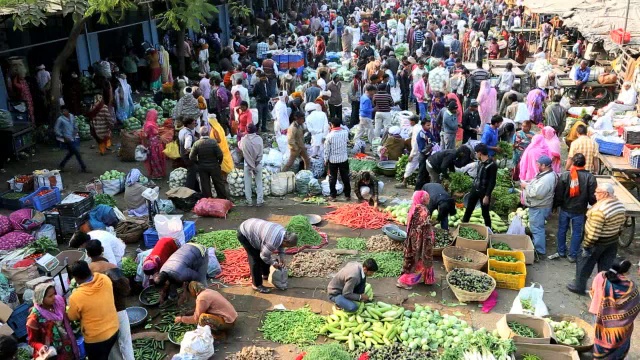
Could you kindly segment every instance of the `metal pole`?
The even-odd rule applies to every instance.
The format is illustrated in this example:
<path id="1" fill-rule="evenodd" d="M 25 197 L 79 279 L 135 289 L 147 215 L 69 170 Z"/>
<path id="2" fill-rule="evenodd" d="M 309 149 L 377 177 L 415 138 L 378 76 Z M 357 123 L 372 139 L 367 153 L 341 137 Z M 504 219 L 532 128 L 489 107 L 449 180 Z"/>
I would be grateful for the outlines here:
<path id="1" fill-rule="evenodd" d="M 627 6 L 625 20 L 624 27 L 623 40 L 624 38 L 624 33 L 626 33 L 628 21 L 629 14 L 630 8 L 630 4 L 631 0 L 627 0 Z"/>

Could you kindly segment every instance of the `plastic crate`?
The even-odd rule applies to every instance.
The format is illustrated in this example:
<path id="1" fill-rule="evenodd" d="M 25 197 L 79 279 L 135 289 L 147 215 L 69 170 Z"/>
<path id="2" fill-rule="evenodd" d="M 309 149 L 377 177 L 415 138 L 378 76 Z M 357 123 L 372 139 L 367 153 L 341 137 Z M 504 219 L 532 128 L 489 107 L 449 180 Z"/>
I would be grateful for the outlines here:
<path id="1" fill-rule="evenodd" d="M 622 136 L 626 143 L 629 144 L 640 144 L 640 127 L 638 126 L 630 126 L 628 127 L 624 127 L 622 130 Z"/>
<path id="2" fill-rule="evenodd" d="M 43 213 L 45 217 L 45 224 L 49 224 L 54 226 L 58 235 L 62 234 L 61 230 L 60 215 L 54 208 L 52 211 L 44 211 Z"/>
<path id="3" fill-rule="evenodd" d="M 12 313 L 7 321 L 7 325 L 9 325 L 14 332 L 14 335 L 19 339 L 24 338 L 27 334 L 26 324 L 30 309 L 32 305 L 28 303 L 24 303 L 26 304 L 19 305 Z"/>
<path id="4" fill-rule="evenodd" d="M 621 156 L 624 148 L 625 143 L 619 143 L 611 142 L 596 138 L 595 140 L 599 147 L 599 152 L 602 154 L 617 156 Z"/>
<path id="5" fill-rule="evenodd" d="M 0 201 L 1 207 L 2 207 L 9 210 L 17 210 L 22 208 L 23 207 L 23 203 L 21 201 L 22 198 L 29 195 L 28 193 L 18 193 L 23 195 L 19 198 L 13 199 L 2 198 L 3 195 L 14 192 L 15 191 L 9 190 L 0 193 Z"/>
<path id="6" fill-rule="evenodd" d="M 524 262 L 511 263 L 498 261 L 489 259 L 488 266 L 488 274 L 496 280 L 497 287 L 507 289 L 518 290 L 526 286 L 526 266 Z M 521 274 L 507 274 L 503 272 L 518 272 Z"/>
<path id="7" fill-rule="evenodd" d="M 54 207 L 56 205 L 61 201 L 61 196 L 59 188 L 40 187 L 33 193 L 22 199 L 21 200 L 25 207 L 31 207 L 39 211 L 44 211 Z M 53 190 L 45 195 L 36 195 L 40 192 L 46 190 Z"/>
<path id="8" fill-rule="evenodd" d="M 93 208 L 94 202 L 94 198 L 92 192 L 74 192 L 71 194 L 78 194 L 89 195 L 84 199 L 76 203 L 59 204 L 56 208 L 58 209 L 60 216 L 71 217 L 77 217 L 89 211 Z"/>
<path id="9" fill-rule="evenodd" d="M 525 263 L 526 258 L 523 252 L 514 250 L 509 251 L 501 250 L 490 248 L 487 249 L 487 254 L 491 260 L 491 256 L 511 256 L 515 258 L 520 262 Z M 494 261 L 502 263 L 510 263 L 508 262 L 507 262 L 495 260 Z"/>
<path id="10" fill-rule="evenodd" d="M 619 28 L 611 31 L 610 34 L 611 38 L 614 43 L 622 45 L 623 44 L 629 43 L 631 39 L 631 35 L 630 32 L 625 32 L 623 28 Z"/>
<path id="11" fill-rule="evenodd" d="M 153 228 L 149 228 L 143 233 L 143 237 L 144 245 L 147 249 L 154 247 L 157 242 L 158 242 L 159 238 L 157 231 Z M 183 229 L 185 236 L 185 242 L 190 241 L 194 237 L 196 233 L 195 222 L 191 221 L 184 221 L 183 225 Z"/>
<path id="12" fill-rule="evenodd" d="M 78 217 L 70 217 L 60 216 L 60 220 L 61 232 L 62 235 L 68 235 L 72 234 L 78 230 L 79 230 L 82 225 L 86 222 L 89 216 L 89 212 L 87 212 Z"/>
<path id="13" fill-rule="evenodd" d="M 623 148 L 623 155 L 622 153 L 623 159 L 629 163 L 630 163 L 630 156 L 632 151 L 637 149 L 640 148 L 640 145 L 637 145 L 625 144 Z"/>
<path id="14" fill-rule="evenodd" d="M 634 156 L 630 156 L 629 162 L 630 166 L 631 166 L 637 169 L 640 168 L 640 155 L 636 155 Z"/>

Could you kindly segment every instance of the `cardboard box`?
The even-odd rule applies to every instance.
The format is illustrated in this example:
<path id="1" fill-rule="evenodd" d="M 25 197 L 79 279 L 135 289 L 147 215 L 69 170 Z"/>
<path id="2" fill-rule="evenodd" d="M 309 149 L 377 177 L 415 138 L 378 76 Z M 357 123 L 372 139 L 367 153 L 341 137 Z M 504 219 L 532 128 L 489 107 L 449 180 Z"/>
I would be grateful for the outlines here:
<path id="1" fill-rule="evenodd" d="M 553 331 L 548 323 L 542 318 L 533 316 L 517 314 L 506 314 L 496 323 L 496 327 L 501 338 L 506 339 L 512 339 L 517 344 L 550 344 L 551 338 L 553 335 Z M 508 323 L 513 321 L 528 326 L 538 334 L 539 338 L 531 338 L 519 336 L 514 333 L 508 325 Z"/>
<path id="2" fill-rule="evenodd" d="M 580 356 L 576 350 L 568 346 L 563 345 L 529 344 L 518 344 L 516 351 L 516 359 L 521 359 L 524 354 L 531 354 L 539 356 L 543 360 L 549 359 L 558 360 L 580 360 Z"/>
<path id="3" fill-rule="evenodd" d="M 471 249 L 484 253 L 487 251 L 489 235 L 488 237 L 488 231 L 487 226 L 468 223 L 461 223 L 452 233 L 452 235 L 455 239 L 455 246 L 463 248 Z M 473 240 L 464 238 L 459 236 L 459 231 L 461 227 L 473 228 L 486 238 L 483 240 Z"/>
<path id="4" fill-rule="evenodd" d="M 529 265 L 534 263 L 535 257 L 535 249 L 531 239 L 528 235 L 520 235 L 498 234 L 493 234 L 489 236 L 490 240 L 490 245 L 495 242 L 502 242 L 507 244 L 514 250 L 520 251 L 524 254 L 525 258 L 525 264 Z"/>
<path id="5" fill-rule="evenodd" d="M 13 330 L 7 323 L 8 320 L 13 312 L 13 310 L 7 305 L 1 302 L 0 303 L 0 335 L 12 335 L 14 331 Z"/>

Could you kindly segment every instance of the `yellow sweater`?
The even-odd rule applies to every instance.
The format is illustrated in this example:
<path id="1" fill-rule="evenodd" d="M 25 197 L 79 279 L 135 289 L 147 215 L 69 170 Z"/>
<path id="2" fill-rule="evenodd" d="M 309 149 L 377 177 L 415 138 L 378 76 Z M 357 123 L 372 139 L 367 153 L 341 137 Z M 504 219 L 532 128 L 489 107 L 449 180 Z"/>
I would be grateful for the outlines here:
<path id="1" fill-rule="evenodd" d="M 114 301 L 112 286 L 111 280 L 106 275 L 94 272 L 92 281 L 80 285 L 71 295 L 69 299 L 69 306 L 67 312 L 69 319 L 73 321 L 79 320 L 86 343 L 96 343 L 108 340 L 118 331 L 119 323 Z"/>

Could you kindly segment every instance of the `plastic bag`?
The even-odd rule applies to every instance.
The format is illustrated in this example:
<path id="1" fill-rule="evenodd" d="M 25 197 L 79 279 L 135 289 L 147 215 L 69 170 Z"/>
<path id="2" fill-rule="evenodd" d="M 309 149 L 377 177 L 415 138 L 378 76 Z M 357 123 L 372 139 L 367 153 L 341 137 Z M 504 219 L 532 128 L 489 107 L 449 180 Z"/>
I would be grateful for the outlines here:
<path id="1" fill-rule="evenodd" d="M 168 143 L 163 151 L 164 154 L 167 158 L 172 159 L 178 159 L 180 156 L 179 148 L 177 142 L 173 141 Z"/>
<path id="2" fill-rule="evenodd" d="M 142 145 L 137 145 L 135 149 L 135 160 L 141 162 L 146 161 L 147 159 L 147 153 L 148 151 L 146 147 Z"/>
<path id="3" fill-rule="evenodd" d="M 101 180 L 103 184 L 103 191 L 104 193 L 109 195 L 114 196 L 124 191 L 124 177 L 112 180 Z"/>
<path id="4" fill-rule="evenodd" d="M 320 195 L 322 192 L 322 187 L 320 183 L 317 179 L 313 178 L 309 181 L 308 188 L 308 195 L 313 196 Z"/>
<path id="5" fill-rule="evenodd" d="M 274 285 L 277 289 L 282 290 L 286 290 L 288 287 L 288 272 L 286 268 L 278 269 L 271 265 L 269 275 L 268 282 Z"/>
<path id="6" fill-rule="evenodd" d="M 159 199 L 157 200 L 158 210 L 163 213 L 168 214 L 172 213 L 175 209 L 175 207 L 172 201 L 163 199 Z"/>
<path id="7" fill-rule="evenodd" d="M 222 270 L 218 260 L 215 253 L 215 248 L 212 247 L 207 249 L 208 255 L 208 268 L 207 273 L 209 277 L 214 278 L 218 276 L 221 272 Z"/>
<path id="8" fill-rule="evenodd" d="M 53 241 L 55 243 L 57 243 L 56 229 L 54 225 L 48 224 L 44 224 L 35 232 L 34 236 L 36 239 L 40 239 L 46 237 Z"/>
<path id="9" fill-rule="evenodd" d="M 327 176 L 326 179 L 321 182 L 322 191 L 322 195 L 325 196 L 330 196 L 329 176 Z M 338 195 L 342 194 L 343 190 L 343 185 L 340 181 L 336 181 L 336 191 L 337 195 Z"/>
<path id="10" fill-rule="evenodd" d="M 214 355 L 214 340 L 209 325 L 203 327 L 199 326 L 193 331 L 186 332 L 180 346 L 180 354 L 193 356 L 192 359 L 197 360 L 207 360 Z"/>
<path id="11" fill-rule="evenodd" d="M 198 201 L 193 209 L 193 211 L 196 215 L 206 217 L 212 217 L 225 218 L 229 210 L 233 207 L 233 203 L 231 201 L 224 199 L 203 198 Z"/>
<path id="12" fill-rule="evenodd" d="M 512 235 L 525 235 L 526 233 L 524 224 L 520 215 L 515 215 L 513 219 L 512 218 L 511 223 L 507 231 L 507 234 Z"/>
<path id="13" fill-rule="evenodd" d="M 185 237 L 183 229 L 183 224 L 180 216 L 170 216 L 158 214 L 154 218 L 154 222 L 157 233 L 159 238 L 168 237 L 175 239 L 177 243 L 181 246 L 185 244 Z"/>
<path id="14" fill-rule="evenodd" d="M 309 183 L 312 178 L 313 178 L 313 174 L 311 171 L 307 170 L 302 170 L 297 173 L 295 178 L 296 182 L 295 187 L 296 185 L 296 192 L 301 195 L 307 195 L 309 192 Z"/>
<path id="15" fill-rule="evenodd" d="M 276 142 L 278 146 L 278 150 L 282 153 L 284 154 L 288 149 L 288 143 L 286 135 L 278 134 L 276 137 Z"/>
<path id="16" fill-rule="evenodd" d="M 45 221 L 45 216 L 41 212 L 31 209 L 21 209 L 15 211 L 9 215 L 9 217 L 13 230 L 20 231 L 30 231 L 39 228 Z"/>
<path id="17" fill-rule="evenodd" d="M 546 305 L 543 301 L 543 297 L 544 291 L 541 285 L 536 283 L 532 283 L 531 286 L 520 289 L 518 295 L 514 300 L 510 313 L 513 314 L 520 314 L 531 315 L 539 317 L 543 317 L 549 315 L 548 309 Z M 529 306 L 523 306 L 523 301 L 531 305 Z"/>

